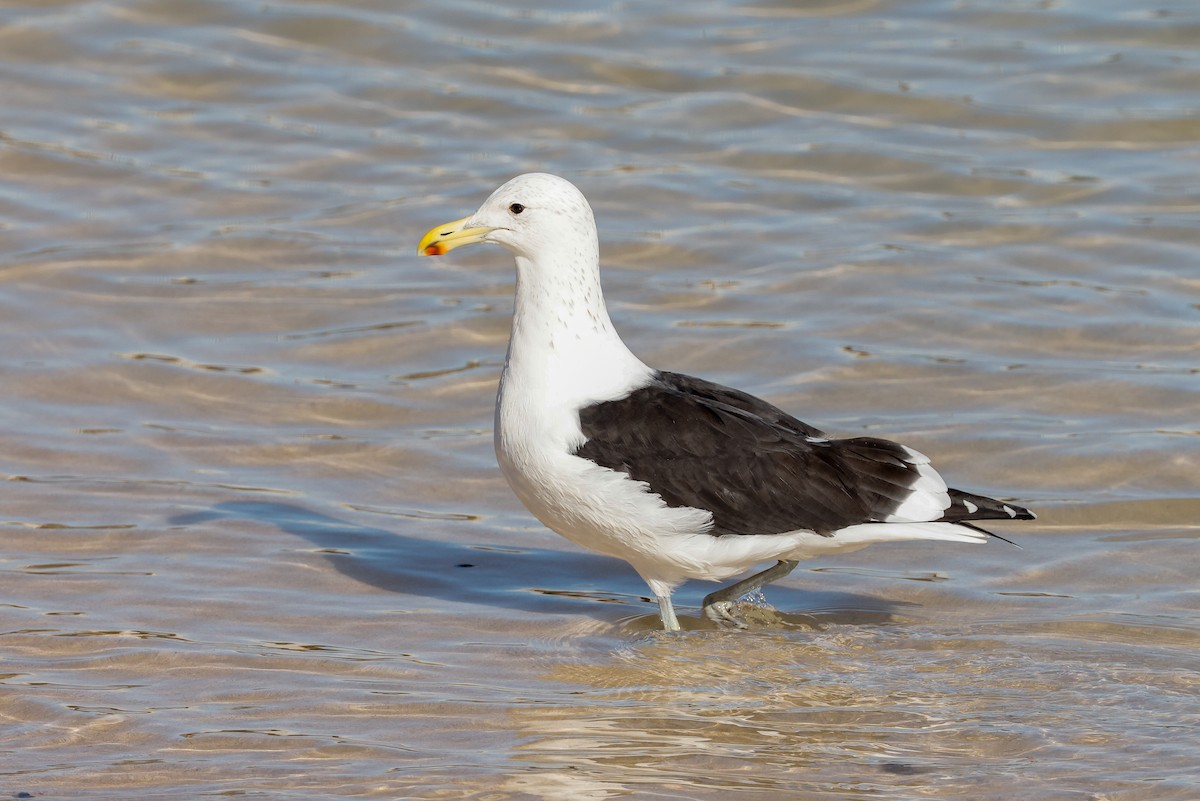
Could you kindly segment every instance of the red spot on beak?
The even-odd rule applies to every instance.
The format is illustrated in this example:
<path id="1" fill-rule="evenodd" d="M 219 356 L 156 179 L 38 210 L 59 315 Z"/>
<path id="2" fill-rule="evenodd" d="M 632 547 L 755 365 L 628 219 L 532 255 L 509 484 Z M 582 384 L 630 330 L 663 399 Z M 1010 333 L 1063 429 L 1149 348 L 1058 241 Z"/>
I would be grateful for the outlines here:
<path id="1" fill-rule="evenodd" d="M 445 252 L 440 244 L 441 243 L 433 243 L 424 248 L 424 254 L 428 256 L 437 256 L 444 255 Z"/>

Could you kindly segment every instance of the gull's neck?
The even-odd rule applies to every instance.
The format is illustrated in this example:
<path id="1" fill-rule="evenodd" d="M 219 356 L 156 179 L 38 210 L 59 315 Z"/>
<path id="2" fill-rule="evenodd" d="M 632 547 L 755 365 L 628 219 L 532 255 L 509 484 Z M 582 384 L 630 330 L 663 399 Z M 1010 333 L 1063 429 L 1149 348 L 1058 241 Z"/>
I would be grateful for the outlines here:
<path id="1" fill-rule="evenodd" d="M 652 371 L 633 354 L 620 339 L 608 315 L 599 279 L 598 249 L 594 241 L 572 242 L 563 247 L 541 249 L 536 259 L 517 254 L 517 282 L 512 331 L 500 389 L 500 404 L 518 404 L 528 411 L 552 414 L 561 410 L 573 411 L 592 402 L 620 397 L 645 382 Z"/>

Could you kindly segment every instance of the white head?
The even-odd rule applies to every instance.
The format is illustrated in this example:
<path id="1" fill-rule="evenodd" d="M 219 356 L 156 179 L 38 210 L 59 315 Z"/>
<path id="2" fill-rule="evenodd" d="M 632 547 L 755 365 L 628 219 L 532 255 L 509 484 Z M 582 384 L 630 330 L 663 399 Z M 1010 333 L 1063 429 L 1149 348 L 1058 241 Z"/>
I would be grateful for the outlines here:
<path id="1" fill-rule="evenodd" d="M 468 244 L 489 243 L 500 245 L 515 255 L 517 274 L 512 333 L 502 381 L 500 408 L 513 415 L 507 427 L 510 434 L 527 417 L 518 411 L 576 408 L 598 398 L 616 397 L 644 380 L 651 371 L 622 343 L 608 315 L 600 285 L 597 236 L 593 214 L 585 198 L 570 182 L 550 174 L 525 174 L 512 179 L 494 192 L 473 215 L 432 229 L 419 241 L 419 255 L 441 255 Z M 568 415 L 558 420 L 570 429 L 563 437 L 579 436 L 578 418 Z"/>
<path id="2" fill-rule="evenodd" d="M 473 215 L 432 229 L 420 240 L 418 255 L 442 255 L 461 246 L 479 243 L 492 243 L 504 247 L 517 257 L 535 261 L 548 254 L 569 258 L 590 257 L 593 262 L 597 259 L 597 239 L 593 213 L 582 193 L 571 183 L 557 176 L 543 173 L 531 173 L 515 177 L 497 189 Z"/>

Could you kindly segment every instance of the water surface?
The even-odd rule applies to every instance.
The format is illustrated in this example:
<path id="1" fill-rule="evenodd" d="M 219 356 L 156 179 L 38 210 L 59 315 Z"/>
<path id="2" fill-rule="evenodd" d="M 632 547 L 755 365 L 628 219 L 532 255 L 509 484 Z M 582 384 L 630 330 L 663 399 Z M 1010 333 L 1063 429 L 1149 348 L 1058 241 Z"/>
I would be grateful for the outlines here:
<path id="1" fill-rule="evenodd" d="M 1200 780 L 1193 745 L 1200 720 L 1200 601 L 1195 582 L 1200 516 L 1200 193 L 1200 12 L 1187 2 L 914 2 L 543 4 L 516 10 L 451 2 L 63 1 L 0 7 L 0 337 L 3 352 L 0 476 L 0 795 L 84 798 L 726 799 L 747 798 L 1195 799 Z M 600 224 L 608 302 L 619 331 L 648 363 L 747 388 L 831 432 L 895 437 L 930 455 L 953 484 L 1035 507 L 1039 521 L 1002 529 L 1022 547 L 906 544 L 808 563 L 768 593 L 780 613 L 739 634 L 712 630 L 695 615 L 708 585 L 690 584 L 676 595 L 688 632 L 663 636 L 642 582 L 624 564 L 580 551 L 539 526 L 508 493 L 491 454 L 491 410 L 511 314 L 512 264 L 506 253 L 473 248 L 436 261 L 412 255 L 427 227 L 469 213 L 502 180 L 531 169 L 565 174 L 591 198 Z"/>

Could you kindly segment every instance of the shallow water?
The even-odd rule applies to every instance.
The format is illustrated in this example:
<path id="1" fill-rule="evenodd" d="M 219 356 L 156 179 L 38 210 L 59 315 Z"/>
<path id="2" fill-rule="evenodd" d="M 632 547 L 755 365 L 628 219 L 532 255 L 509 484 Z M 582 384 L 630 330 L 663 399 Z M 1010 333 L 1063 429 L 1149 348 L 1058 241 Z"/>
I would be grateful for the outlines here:
<path id="1" fill-rule="evenodd" d="M 1195 582 L 1200 521 L 1200 146 L 1200 11 L 1190 3 L 777 2 L 539 6 L 516 12 L 458 0 L 436 4 L 147 0 L 61 3 L 0 6 L 0 340 L 4 355 L 0 516 L 0 796 L 490 799 L 751 798 L 1195 799 L 1198 789 L 1200 599 Z M 610 311 L 627 341 L 647 362 L 747 388 L 833 433 L 892 436 L 929 454 L 955 485 L 1034 506 L 1039 520 L 1001 529 L 1022 546 L 884 545 L 802 568 L 767 593 L 777 609 L 748 632 L 715 632 L 695 616 L 707 585 L 689 584 L 676 596 L 688 632 L 663 636 L 642 582 L 623 564 L 582 552 L 539 527 L 512 498 L 493 464 L 490 415 L 511 310 L 512 262 L 501 250 L 471 249 L 444 259 L 416 259 L 415 242 L 429 226 L 467 214 L 503 179 L 531 169 L 566 174 L 593 200 L 600 226 Z"/>

